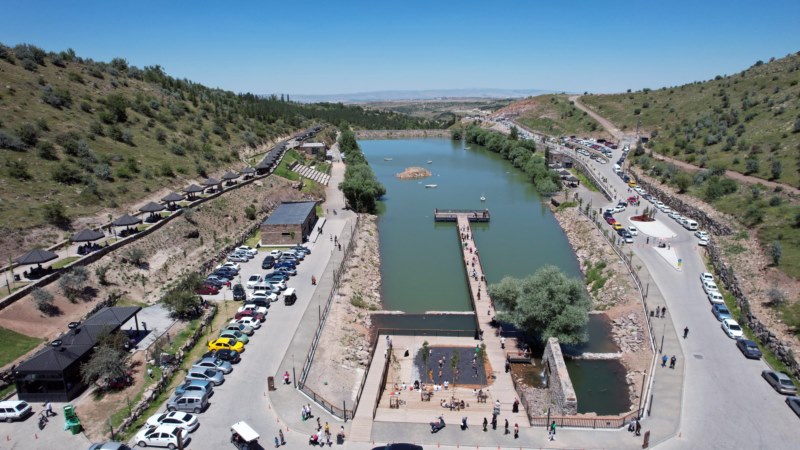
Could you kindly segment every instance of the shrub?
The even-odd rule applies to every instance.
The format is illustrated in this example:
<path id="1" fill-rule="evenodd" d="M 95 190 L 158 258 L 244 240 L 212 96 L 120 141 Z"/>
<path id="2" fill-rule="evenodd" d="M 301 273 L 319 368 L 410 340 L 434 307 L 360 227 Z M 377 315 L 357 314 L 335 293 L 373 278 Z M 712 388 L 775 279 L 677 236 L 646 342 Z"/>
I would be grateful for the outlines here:
<path id="1" fill-rule="evenodd" d="M 14 47 L 14 52 L 17 59 L 24 60 L 29 60 L 41 66 L 45 65 L 46 52 L 42 49 L 33 45 L 29 44 L 19 44 Z"/>
<path id="2" fill-rule="evenodd" d="M 10 63 L 10 64 L 14 64 L 14 57 L 10 48 L 0 44 L 0 59 L 4 60 Z"/>
<path id="3" fill-rule="evenodd" d="M 255 206 L 251 204 L 246 207 L 244 211 L 245 215 L 248 220 L 256 220 L 256 210 Z"/>
<path id="4" fill-rule="evenodd" d="M 39 140 L 36 146 L 38 155 L 41 159 L 50 160 L 57 160 L 58 158 L 55 150 L 55 146 L 49 141 Z"/>
<path id="5" fill-rule="evenodd" d="M 43 217 L 46 223 L 62 228 L 67 228 L 71 221 L 69 217 L 66 214 L 64 206 L 60 203 L 50 203 L 42 206 Z"/>
<path id="6" fill-rule="evenodd" d="M 756 173 L 758 172 L 760 168 L 760 164 L 758 160 L 754 158 L 748 158 L 745 162 L 745 174 L 751 174 Z"/>
<path id="7" fill-rule="evenodd" d="M 119 123 L 123 123 L 127 121 L 127 114 L 126 110 L 128 106 L 128 101 L 122 94 L 109 94 L 105 100 L 105 106 L 113 118 L 114 122 Z"/>
<path id="8" fill-rule="evenodd" d="M 782 165 L 781 161 L 776 159 L 772 162 L 771 169 L 771 173 L 772 179 L 779 179 L 782 173 Z"/>
<path id="9" fill-rule="evenodd" d="M 100 284 L 104 286 L 109 284 L 107 278 L 107 274 L 111 266 L 107 265 L 98 266 L 95 270 L 95 274 L 97 277 Z"/>
<path id="10" fill-rule="evenodd" d="M 163 163 L 160 167 L 159 170 L 159 174 L 164 177 L 169 177 L 171 178 L 175 176 L 175 174 L 171 166 L 167 163 Z"/>
<path id="11" fill-rule="evenodd" d="M 79 171 L 73 166 L 62 162 L 55 167 L 51 173 L 51 178 L 56 182 L 68 185 L 77 184 L 81 182 L 81 177 Z"/>
<path id="12" fill-rule="evenodd" d="M 0 148 L 17 151 L 25 151 L 26 147 L 23 141 L 18 137 L 0 130 Z"/>
<path id="13" fill-rule="evenodd" d="M 123 261 L 127 263 L 138 267 L 143 265 L 145 261 L 145 255 L 144 251 L 140 248 L 136 247 L 131 247 L 128 251 L 124 253 Z"/>
<path id="14" fill-rule="evenodd" d="M 79 296 L 84 290 L 86 286 L 85 285 L 88 279 L 88 270 L 83 266 L 75 266 L 61 276 L 59 280 L 59 286 L 64 294 L 70 302 L 75 302 Z"/>
<path id="15" fill-rule="evenodd" d="M 53 305 L 54 299 L 53 295 L 50 292 L 39 287 L 32 289 L 31 294 L 32 298 L 33 298 L 37 308 L 42 312 L 48 316 L 55 315 L 58 309 Z"/>
<path id="16" fill-rule="evenodd" d="M 122 135 L 120 141 L 130 146 L 134 146 L 134 139 L 133 134 L 131 130 L 125 129 L 122 133 Z"/>
<path id="17" fill-rule="evenodd" d="M 113 179 L 111 166 L 105 163 L 101 163 L 94 167 L 93 171 L 97 177 L 99 179 L 103 181 L 110 181 Z"/>
<path id="18" fill-rule="evenodd" d="M 78 73 L 73 72 L 69 72 L 68 74 L 68 78 L 70 81 L 77 82 L 77 83 L 84 84 L 85 82 L 84 78 Z"/>
<path id="19" fill-rule="evenodd" d="M 16 179 L 26 181 L 32 179 L 31 175 L 28 171 L 28 167 L 27 163 L 21 160 L 6 160 L 6 168 L 7 166 L 9 176 Z"/>
<path id="20" fill-rule="evenodd" d="M 67 89 L 58 87 L 54 88 L 50 85 L 46 85 L 43 89 L 42 95 L 41 97 L 43 102 L 59 109 L 63 107 L 69 107 L 72 102 L 71 94 Z"/>
<path id="21" fill-rule="evenodd" d="M 786 293 L 780 290 L 777 286 L 773 286 L 768 290 L 767 294 L 769 301 L 770 306 L 777 307 L 783 306 L 786 303 L 787 297 Z"/>

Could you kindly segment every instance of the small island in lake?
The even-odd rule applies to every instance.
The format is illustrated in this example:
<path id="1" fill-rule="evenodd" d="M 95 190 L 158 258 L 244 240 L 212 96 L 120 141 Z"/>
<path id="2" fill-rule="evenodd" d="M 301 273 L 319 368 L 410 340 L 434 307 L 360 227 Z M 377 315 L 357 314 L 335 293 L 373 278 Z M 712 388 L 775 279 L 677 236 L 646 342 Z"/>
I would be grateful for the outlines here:
<path id="1" fill-rule="evenodd" d="M 423 168 L 419 167 L 407 167 L 403 172 L 396 174 L 396 177 L 400 179 L 414 179 L 423 178 L 431 176 L 431 172 Z"/>

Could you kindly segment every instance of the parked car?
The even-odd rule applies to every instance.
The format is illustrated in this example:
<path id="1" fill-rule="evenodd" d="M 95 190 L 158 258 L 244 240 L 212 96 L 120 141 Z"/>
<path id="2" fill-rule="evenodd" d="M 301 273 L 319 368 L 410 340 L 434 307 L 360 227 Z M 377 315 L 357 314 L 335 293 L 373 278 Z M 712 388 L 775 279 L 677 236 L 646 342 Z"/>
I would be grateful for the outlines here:
<path id="1" fill-rule="evenodd" d="M 285 281 L 283 281 L 275 279 L 271 279 L 267 281 L 270 284 L 274 287 L 281 291 L 285 290 L 287 287 Z"/>
<path id="2" fill-rule="evenodd" d="M 786 402 L 793 411 L 799 416 L 800 416 L 800 399 L 796 396 L 790 396 L 786 398 Z"/>
<path id="3" fill-rule="evenodd" d="M 228 323 L 225 327 L 225 329 L 230 329 L 241 332 L 246 335 L 250 336 L 254 334 L 254 329 L 251 327 L 242 324 L 234 320 Z"/>
<path id="4" fill-rule="evenodd" d="M 254 248 L 247 246 L 241 246 L 237 248 L 233 251 L 247 253 L 254 257 L 258 254 L 258 250 Z"/>
<path id="5" fill-rule="evenodd" d="M 709 281 L 707 280 L 702 282 L 703 287 L 704 291 L 708 294 L 710 292 L 714 291 L 718 292 L 719 291 L 717 286 L 714 281 Z"/>
<path id="6" fill-rule="evenodd" d="M 220 338 L 227 338 L 234 339 L 244 344 L 249 343 L 249 337 L 239 331 L 235 330 L 229 330 L 228 329 L 220 331 Z"/>
<path id="7" fill-rule="evenodd" d="M 630 226 L 629 225 L 628 230 L 632 236 L 637 236 L 638 234 L 638 229 L 634 226 Z"/>
<path id="8" fill-rule="evenodd" d="M 215 295 L 219 293 L 219 289 L 215 286 L 208 284 L 203 284 L 197 289 L 195 290 L 196 294 L 203 295 Z"/>
<path id="9" fill-rule="evenodd" d="M 219 265 L 214 269 L 218 269 L 224 267 L 229 267 L 236 270 L 237 275 L 240 270 L 241 270 L 241 267 L 238 263 L 230 261 L 226 261 L 225 263 Z"/>
<path id="10" fill-rule="evenodd" d="M 259 304 L 263 301 L 265 308 L 270 308 L 269 303 L 277 301 L 278 293 L 268 293 L 265 291 L 258 291 L 253 294 L 250 299 L 248 303 L 255 304 Z"/>
<path id="11" fill-rule="evenodd" d="M 178 395 L 183 395 L 189 393 L 198 393 L 210 397 L 213 393 L 213 382 L 206 380 L 185 380 L 183 384 L 179 385 L 175 390 L 174 393 Z"/>
<path id="12" fill-rule="evenodd" d="M 180 443 L 178 436 L 178 427 L 170 425 L 163 425 L 154 427 L 145 427 L 135 436 L 134 441 L 141 447 L 151 446 L 162 447 L 166 447 L 174 449 L 181 445 L 185 447 L 188 443 L 190 439 L 188 433 L 180 433 Z"/>
<path id="13" fill-rule="evenodd" d="M 253 287 L 253 294 L 251 298 L 257 294 L 269 294 L 273 293 L 277 294 L 281 291 L 276 287 L 271 284 L 271 281 L 276 281 L 278 280 L 268 279 L 265 281 L 263 281 L 257 284 Z"/>
<path id="14" fill-rule="evenodd" d="M 270 255 L 277 259 L 278 258 L 280 258 L 283 254 L 283 252 L 279 250 L 272 250 L 271 252 L 270 250 Z"/>
<path id="15" fill-rule="evenodd" d="M 754 341 L 743 339 L 737 340 L 736 345 L 744 355 L 746 357 L 750 359 L 761 359 L 762 353 L 757 345 Z"/>
<path id="16" fill-rule="evenodd" d="M 168 411 L 186 411 L 198 414 L 205 410 L 208 405 L 208 394 L 203 394 L 199 392 L 189 392 L 184 394 L 180 395 L 174 393 L 167 402 L 166 407 Z"/>
<path id="17" fill-rule="evenodd" d="M 295 252 L 299 251 L 303 252 L 307 255 L 311 254 L 311 250 L 308 248 L 304 246 L 300 245 L 297 245 L 291 248 L 291 250 Z"/>
<path id="18" fill-rule="evenodd" d="M 246 283 L 247 288 L 248 288 L 252 289 L 255 285 L 263 281 L 264 281 L 262 276 L 257 274 L 252 274 L 248 279 Z"/>
<path id="19" fill-rule="evenodd" d="M 281 260 L 277 262 L 272 266 L 276 269 L 283 267 L 288 267 L 294 269 L 296 268 L 296 264 L 294 261 L 286 260 Z"/>
<path id="20" fill-rule="evenodd" d="M 233 286 L 232 291 L 233 289 L 233 299 L 236 301 L 246 301 L 247 297 L 246 292 L 242 285 L 238 283 Z"/>
<path id="21" fill-rule="evenodd" d="M 700 274 L 700 278 L 701 282 L 705 281 L 709 281 L 713 282 L 714 280 L 713 274 L 712 274 L 708 272 L 704 272 Z"/>
<path id="22" fill-rule="evenodd" d="M 283 257 L 290 256 L 302 261 L 305 258 L 306 254 L 305 252 L 292 250 L 288 250 L 286 253 L 285 251 Z"/>
<path id="23" fill-rule="evenodd" d="M 279 279 L 283 281 L 285 281 L 289 279 L 289 275 L 283 272 L 279 271 L 274 271 L 265 275 L 264 278 L 266 280 L 275 279 Z"/>
<path id="24" fill-rule="evenodd" d="M 196 416 L 190 413 L 174 411 L 160 414 L 156 414 L 147 419 L 145 426 L 154 427 L 162 425 L 174 426 L 183 429 L 185 433 L 194 432 L 200 424 Z"/>
<path id="25" fill-rule="evenodd" d="M 709 241 L 708 239 L 699 239 L 698 241 L 698 245 L 700 246 L 704 246 L 704 247 L 708 245 Z"/>
<path id="26" fill-rule="evenodd" d="M 216 387 L 224 382 L 224 374 L 219 370 L 207 368 L 199 368 L 191 367 L 186 376 L 186 380 L 202 380 L 211 381 Z"/>
<path id="27" fill-rule="evenodd" d="M 234 350 L 240 353 L 244 351 L 244 344 L 235 340 L 227 338 L 219 338 L 208 342 L 208 346 L 209 350 Z"/>
<path id="28" fill-rule="evenodd" d="M 262 262 L 261 267 L 264 270 L 272 268 L 275 262 L 276 258 L 270 255 L 267 255 Z"/>
<path id="29" fill-rule="evenodd" d="M 714 304 L 711 308 L 713 314 L 718 321 L 721 321 L 727 319 L 731 319 L 732 317 L 727 307 L 723 304 Z"/>
<path id="30" fill-rule="evenodd" d="M 228 374 L 232 372 L 233 368 L 231 364 L 215 357 L 205 357 L 207 358 L 202 358 L 195 362 L 192 367 L 195 368 L 201 368 L 205 369 L 207 368 L 214 369 L 220 371 L 224 374 Z"/>
<path id="31" fill-rule="evenodd" d="M 724 304 L 724 299 L 722 295 L 717 291 L 711 291 L 707 293 L 707 297 L 709 301 L 713 304 Z"/>
<path id="32" fill-rule="evenodd" d="M 228 362 L 232 364 L 238 363 L 241 359 L 240 353 L 234 350 L 217 350 L 206 352 L 203 356 L 203 358 L 210 357 L 215 357 L 220 360 Z"/>
<path id="33" fill-rule="evenodd" d="M 262 322 L 266 319 L 266 314 L 258 313 L 257 311 L 250 309 L 246 309 L 237 312 L 234 317 L 238 320 L 247 317 L 252 317 Z"/>
<path id="34" fill-rule="evenodd" d="M 786 374 L 770 370 L 762 370 L 762 376 L 778 393 L 786 395 L 797 395 L 797 388 Z"/>
<path id="35" fill-rule="evenodd" d="M 694 234 L 697 238 L 702 239 L 708 239 L 709 237 L 709 233 L 705 231 L 697 230 Z"/>
<path id="36" fill-rule="evenodd" d="M 231 280 L 236 277 L 237 273 L 232 269 L 226 268 L 219 268 L 221 269 L 216 269 L 211 275 L 219 276 L 219 277 Z"/>
<path id="37" fill-rule="evenodd" d="M 615 230 L 619 230 L 623 229 L 623 226 L 619 223 L 614 222 L 616 223 L 612 224 L 612 228 Z"/>
<path id="38" fill-rule="evenodd" d="M 26 401 L 0 401 L 0 420 L 7 422 L 18 421 L 24 420 L 24 419 L 33 414 L 32 408 Z"/>
<path id="39" fill-rule="evenodd" d="M 111 441 L 100 443 L 95 443 L 89 446 L 88 450 L 132 450 L 127 444 L 119 442 Z"/>
<path id="40" fill-rule="evenodd" d="M 297 275 L 297 271 L 295 269 L 286 267 L 282 267 L 277 269 L 276 270 L 276 271 L 281 272 L 283 272 L 291 276 L 295 276 Z"/>
<path id="41" fill-rule="evenodd" d="M 250 327 L 255 330 L 259 329 L 261 326 L 261 322 L 257 319 L 253 317 L 241 317 L 243 318 L 233 320 L 229 323 L 239 323 L 246 326 Z"/>
<path id="42" fill-rule="evenodd" d="M 227 256 L 227 260 L 233 262 L 248 262 L 249 258 L 243 254 L 230 254 Z"/>
<path id="43" fill-rule="evenodd" d="M 743 338 L 743 332 L 740 326 L 735 320 L 731 319 L 726 319 L 722 321 L 721 327 L 728 336 L 733 339 L 739 339 Z"/>
<path id="44" fill-rule="evenodd" d="M 205 283 L 209 284 L 218 288 L 229 283 L 230 280 L 226 278 L 216 275 L 211 275 L 206 278 Z"/>

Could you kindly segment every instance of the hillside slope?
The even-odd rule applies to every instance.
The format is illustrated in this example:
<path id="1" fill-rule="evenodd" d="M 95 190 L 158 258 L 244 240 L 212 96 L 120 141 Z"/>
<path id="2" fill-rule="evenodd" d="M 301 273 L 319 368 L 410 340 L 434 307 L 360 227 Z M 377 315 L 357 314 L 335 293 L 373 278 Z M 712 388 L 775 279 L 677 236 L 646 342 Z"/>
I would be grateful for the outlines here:
<path id="1" fill-rule="evenodd" d="M 581 102 L 590 107 L 624 131 L 633 133 L 639 120 L 642 134 L 652 136 L 650 147 L 656 152 L 702 167 L 718 167 L 800 187 L 800 76 L 800 53 L 765 62 L 760 61 L 742 72 L 727 76 L 720 75 L 711 80 L 679 86 L 609 95 L 586 95 L 581 97 Z"/>
<path id="2" fill-rule="evenodd" d="M 197 179 L 243 167 L 241 155 L 261 144 L 276 140 L 312 123 L 320 121 L 335 123 L 346 121 L 357 128 L 432 128 L 442 125 L 437 122 L 339 104 L 298 104 L 273 96 L 267 98 L 214 89 L 168 76 L 160 66 L 137 68 L 118 58 L 106 63 L 80 58 L 71 51 L 53 53 L 25 44 L 10 48 L 0 44 L 0 209 L 0 228 L 5 234 L 51 223 L 67 229 L 69 223 L 56 215 L 59 205 L 70 219 L 94 214 L 103 209 L 134 203 L 162 187 L 181 188 L 190 179 Z"/>
<path id="3" fill-rule="evenodd" d="M 494 117 L 504 116 L 515 120 L 519 123 L 535 131 L 554 136 L 567 136 L 574 135 L 610 138 L 609 134 L 605 132 L 598 122 L 591 118 L 587 113 L 576 108 L 567 95 L 559 94 L 550 94 L 531 97 L 515 102 L 495 112 Z"/>

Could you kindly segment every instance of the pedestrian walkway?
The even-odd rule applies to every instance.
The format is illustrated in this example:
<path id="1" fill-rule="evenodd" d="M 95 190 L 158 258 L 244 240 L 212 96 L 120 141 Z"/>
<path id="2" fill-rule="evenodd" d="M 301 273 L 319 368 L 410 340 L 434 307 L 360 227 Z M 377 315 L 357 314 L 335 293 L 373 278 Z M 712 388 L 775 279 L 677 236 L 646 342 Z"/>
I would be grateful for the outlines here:
<path id="1" fill-rule="evenodd" d="M 329 183 L 331 176 L 310 167 L 300 164 L 294 164 L 291 170 L 299 174 L 304 177 L 321 184 L 326 185 Z"/>

